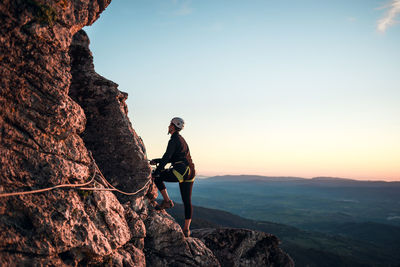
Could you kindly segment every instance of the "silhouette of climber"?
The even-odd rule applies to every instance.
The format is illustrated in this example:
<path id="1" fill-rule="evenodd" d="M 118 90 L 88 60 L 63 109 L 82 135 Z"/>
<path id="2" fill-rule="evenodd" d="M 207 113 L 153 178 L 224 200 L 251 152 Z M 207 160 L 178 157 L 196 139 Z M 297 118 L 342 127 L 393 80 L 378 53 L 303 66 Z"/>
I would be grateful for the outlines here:
<path id="1" fill-rule="evenodd" d="M 174 202 L 170 199 L 164 182 L 179 182 L 180 192 L 184 206 L 185 218 L 185 223 L 183 231 L 186 237 L 190 237 L 190 225 L 193 211 L 191 202 L 191 198 L 193 183 L 195 179 L 195 169 L 190 154 L 189 148 L 186 142 L 179 132 L 184 128 L 184 121 L 180 118 L 176 117 L 172 119 L 168 128 L 168 134 L 171 134 L 166 151 L 161 159 L 154 159 L 149 162 L 153 165 L 158 165 L 153 174 L 154 181 L 159 191 L 161 192 L 163 199 L 162 203 L 155 208 L 160 210 L 174 207 Z M 165 170 L 164 168 L 167 163 L 171 163 L 171 168 Z"/>

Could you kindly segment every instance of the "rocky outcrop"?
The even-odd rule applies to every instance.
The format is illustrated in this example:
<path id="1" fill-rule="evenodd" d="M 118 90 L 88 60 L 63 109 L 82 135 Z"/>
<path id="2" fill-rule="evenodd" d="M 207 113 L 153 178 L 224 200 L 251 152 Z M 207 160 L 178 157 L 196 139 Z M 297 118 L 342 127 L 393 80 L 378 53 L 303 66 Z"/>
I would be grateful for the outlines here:
<path id="1" fill-rule="evenodd" d="M 118 90 L 118 85 L 95 73 L 87 35 L 79 30 L 84 26 L 93 23 L 111 0 L 88 1 L 84 0 L 5 0 L 0 2 L 0 133 L 0 194 L 47 188 L 62 184 L 81 184 L 96 179 L 85 187 L 103 188 L 107 184 L 99 178 L 98 167 L 111 185 L 127 192 L 139 191 L 134 195 L 115 194 L 109 191 L 89 191 L 73 189 L 60 189 L 34 194 L 0 197 L 0 265 L 74 266 L 79 265 L 150 266 L 217 266 L 224 262 L 216 249 L 209 243 L 211 250 L 199 238 L 185 238 L 178 224 L 165 212 L 155 211 L 153 207 L 156 191 L 150 180 L 150 171 L 143 142 L 133 129 L 127 116 L 126 94 Z M 94 160 L 90 157 L 89 149 L 93 153 Z"/>
<path id="2" fill-rule="evenodd" d="M 156 212 L 152 210 L 144 221 L 148 232 L 145 241 L 145 249 L 146 259 L 149 266 L 202 266 L 206 267 L 211 266 L 220 266 L 218 260 L 210 250 L 199 240 L 195 238 L 185 238 L 180 227 L 171 216 L 164 212 Z"/>
<path id="3" fill-rule="evenodd" d="M 235 229 L 222 228 L 218 229 L 203 229 L 193 230 L 193 236 L 198 238 L 203 241 L 219 260 L 221 266 L 231 266 L 235 267 L 244 266 L 294 266 L 294 263 L 292 259 L 278 247 L 279 241 L 275 236 L 266 233 L 244 229 Z"/>

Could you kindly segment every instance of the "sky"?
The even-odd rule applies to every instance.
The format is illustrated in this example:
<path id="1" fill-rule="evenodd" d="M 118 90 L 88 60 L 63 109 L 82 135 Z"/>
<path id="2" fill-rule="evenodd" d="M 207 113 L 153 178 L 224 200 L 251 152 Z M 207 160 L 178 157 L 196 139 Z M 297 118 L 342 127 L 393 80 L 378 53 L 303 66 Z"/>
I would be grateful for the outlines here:
<path id="1" fill-rule="evenodd" d="M 96 72 L 118 84 L 120 90 L 128 93 L 129 117 L 136 131 L 143 138 L 149 159 L 162 157 L 169 139 L 167 129 L 171 119 L 176 116 L 184 118 L 186 124 L 182 134 L 188 143 L 198 175 L 247 174 L 251 175 L 311 177 L 324 176 L 368 180 L 400 181 L 400 1 L 362 0 L 302 0 L 273 1 L 267 0 L 140 0 L 130 1 L 114 0 L 93 25 L 85 28 L 91 41 L 90 48 L 93 54 Z"/>

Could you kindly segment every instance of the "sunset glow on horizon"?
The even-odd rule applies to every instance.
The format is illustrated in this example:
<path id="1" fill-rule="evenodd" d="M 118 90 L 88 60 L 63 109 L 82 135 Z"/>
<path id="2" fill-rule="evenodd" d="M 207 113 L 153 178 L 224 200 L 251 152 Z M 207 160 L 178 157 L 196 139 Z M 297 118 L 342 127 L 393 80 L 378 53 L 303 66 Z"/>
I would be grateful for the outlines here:
<path id="1" fill-rule="evenodd" d="M 148 1 L 116 1 L 111 3 L 93 26 L 85 28 L 90 38 L 96 72 L 119 84 L 119 89 L 128 93 L 129 115 L 134 128 L 145 142 L 148 158 L 162 157 L 168 142 L 167 127 L 172 117 L 179 116 L 187 122 L 182 133 L 189 145 L 198 175 L 212 175 L 235 174 L 273 176 L 289 176 L 309 178 L 322 176 L 369 180 L 400 181 L 400 25 L 396 24 L 400 11 L 399 1 L 368 0 L 364 1 L 291 1 L 283 3 L 274 1 L 228 1 L 152 0 Z"/>

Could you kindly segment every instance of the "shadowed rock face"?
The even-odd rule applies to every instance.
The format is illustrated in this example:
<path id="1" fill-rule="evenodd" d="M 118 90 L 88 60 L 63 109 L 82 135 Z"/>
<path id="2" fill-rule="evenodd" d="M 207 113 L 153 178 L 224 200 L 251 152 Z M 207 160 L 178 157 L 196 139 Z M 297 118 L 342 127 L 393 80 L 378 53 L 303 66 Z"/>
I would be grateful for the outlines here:
<path id="1" fill-rule="evenodd" d="M 77 32 L 84 26 L 93 23 L 111 0 L 58 0 L 5 0 L 0 3 L 0 193 L 33 190 L 66 183 L 82 183 L 89 180 L 94 173 L 94 163 L 98 165 L 108 180 L 115 186 L 125 191 L 136 191 L 149 181 L 150 168 L 147 162 L 143 143 L 132 128 L 128 118 L 125 102 L 128 95 L 119 91 L 116 84 L 95 73 L 91 54 L 88 48 L 89 40 L 83 31 Z M 185 238 L 179 226 L 166 212 L 155 211 L 152 202 L 156 195 L 155 186 L 149 185 L 135 197 L 126 197 L 103 191 L 55 190 L 37 194 L 0 198 L 0 266 L 16 265 L 59 266 L 93 265 L 140 266 L 219 266 L 224 260 L 216 249 L 214 253 L 199 238 Z M 255 245 L 257 259 L 264 259 L 261 255 L 266 250 Z M 220 235 L 220 242 L 230 242 L 229 236 Z M 88 150 L 92 150 L 96 163 L 91 161 Z M 269 256 L 277 251 L 274 246 L 270 246 Z M 96 182 L 90 186 L 102 187 L 102 183 Z"/>
<path id="2" fill-rule="evenodd" d="M 128 112 L 125 102 L 128 94 L 121 92 L 117 89 L 118 85 L 102 77 L 94 71 L 93 58 L 89 49 L 89 40 L 85 32 L 82 30 L 75 34 L 70 48 L 72 81 L 70 91 L 70 95 L 84 110 L 87 120 L 86 128 L 82 135 L 84 141 L 87 148 L 92 151 L 95 159 L 103 173 L 112 184 L 123 191 L 132 192 L 141 187 L 148 181 L 151 169 L 146 157 L 144 144 L 141 139 L 133 129 L 127 116 Z M 133 197 L 127 197 L 122 194 L 118 194 L 119 201 L 127 201 Z M 147 192 L 144 190 L 136 196 L 142 196 Z"/>

